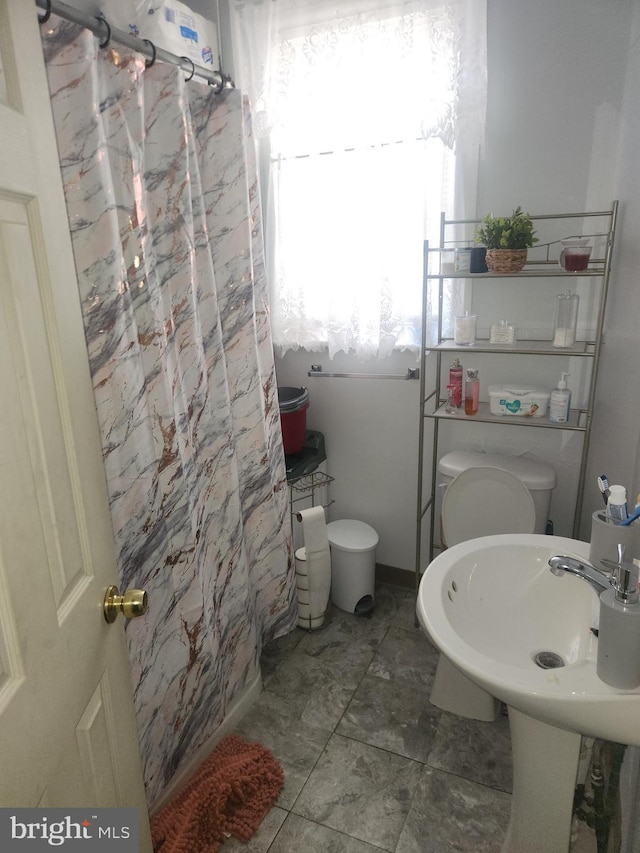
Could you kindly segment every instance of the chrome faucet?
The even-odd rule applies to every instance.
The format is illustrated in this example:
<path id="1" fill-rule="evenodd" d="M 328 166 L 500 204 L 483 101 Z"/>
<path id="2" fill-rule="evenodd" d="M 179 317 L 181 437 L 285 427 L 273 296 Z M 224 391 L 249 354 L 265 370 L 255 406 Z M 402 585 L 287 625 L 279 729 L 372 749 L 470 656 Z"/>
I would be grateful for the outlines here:
<path id="1" fill-rule="evenodd" d="M 598 596 L 615 583 L 615 578 L 613 573 L 611 576 L 587 564 L 580 562 L 578 559 L 567 556 L 553 556 L 548 562 L 552 573 L 557 576 L 561 576 L 565 573 L 572 574 L 585 580 L 594 588 Z"/>

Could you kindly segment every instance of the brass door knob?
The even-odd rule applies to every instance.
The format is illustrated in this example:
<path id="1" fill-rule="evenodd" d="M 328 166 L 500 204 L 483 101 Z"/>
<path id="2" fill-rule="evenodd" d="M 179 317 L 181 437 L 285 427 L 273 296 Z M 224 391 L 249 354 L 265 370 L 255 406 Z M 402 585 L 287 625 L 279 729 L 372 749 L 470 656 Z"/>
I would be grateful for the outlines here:
<path id="1" fill-rule="evenodd" d="M 109 623 L 113 623 L 120 611 L 126 619 L 132 619 L 143 615 L 147 612 L 148 606 L 148 597 L 146 591 L 138 589 L 127 590 L 123 595 L 120 595 L 117 585 L 110 585 L 105 592 L 103 611 L 105 620 Z"/>

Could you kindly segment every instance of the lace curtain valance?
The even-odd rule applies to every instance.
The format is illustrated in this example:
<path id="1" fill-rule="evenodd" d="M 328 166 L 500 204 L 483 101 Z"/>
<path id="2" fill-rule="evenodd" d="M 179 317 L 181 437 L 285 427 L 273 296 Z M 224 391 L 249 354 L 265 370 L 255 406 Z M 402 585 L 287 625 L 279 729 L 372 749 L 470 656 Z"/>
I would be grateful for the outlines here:
<path id="1" fill-rule="evenodd" d="M 440 210 L 465 216 L 475 205 L 474 155 L 483 135 L 486 83 L 485 0 L 450 0 L 440 3 L 411 0 L 388 3 L 363 0 L 328 4 L 319 0 L 271 0 L 266 3 L 235 0 L 232 15 L 237 82 L 251 93 L 260 143 L 274 342 L 279 353 L 295 348 L 355 351 L 360 358 L 386 355 L 394 348 L 419 347 L 422 239 L 437 240 Z M 449 312 L 462 307 L 465 293 L 448 293 Z"/>

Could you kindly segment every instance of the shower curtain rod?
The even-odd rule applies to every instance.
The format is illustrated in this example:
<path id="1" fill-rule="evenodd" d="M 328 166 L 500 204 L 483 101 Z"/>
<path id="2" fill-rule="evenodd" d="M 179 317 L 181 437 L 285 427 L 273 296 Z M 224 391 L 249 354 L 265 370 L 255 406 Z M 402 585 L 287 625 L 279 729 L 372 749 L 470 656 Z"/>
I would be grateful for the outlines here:
<path id="1" fill-rule="evenodd" d="M 101 40 L 100 47 L 106 48 L 111 41 L 123 45 L 143 55 L 149 67 L 157 60 L 176 65 L 189 74 L 188 81 L 195 76 L 203 79 L 218 93 L 224 88 L 234 88 L 235 85 L 229 76 L 223 74 L 219 71 L 213 71 L 196 64 L 188 57 L 178 56 L 155 45 L 149 40 L 135 37 L 110 25 L 107 18 L 88 15 L 59 0 L 35 0 L 35 5 L 44 11 L 44 15 L 37 15 L 41 24 L 45 24 L 52 13 L 66 20 L 77 24 L 90 31 Z"/>

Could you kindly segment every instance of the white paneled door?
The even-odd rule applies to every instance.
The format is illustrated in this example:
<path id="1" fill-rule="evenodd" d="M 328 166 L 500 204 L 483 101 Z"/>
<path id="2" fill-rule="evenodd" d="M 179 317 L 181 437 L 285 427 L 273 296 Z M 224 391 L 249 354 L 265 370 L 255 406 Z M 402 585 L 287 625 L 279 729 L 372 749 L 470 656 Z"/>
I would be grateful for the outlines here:
<path id="1" fill-rule="evenodd" d="M 140 808 L 141 852 L 151 847 L 122 617 L 108 625 L 103 616 L 104 591 L 117 580 L 104 474 L 77 288 L 35 5 L 27 0 L 0 0 L 0 768 L 0 806 L 52 806 L 67 807 L 134 806 Z"/>

